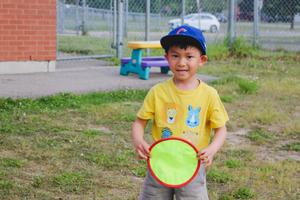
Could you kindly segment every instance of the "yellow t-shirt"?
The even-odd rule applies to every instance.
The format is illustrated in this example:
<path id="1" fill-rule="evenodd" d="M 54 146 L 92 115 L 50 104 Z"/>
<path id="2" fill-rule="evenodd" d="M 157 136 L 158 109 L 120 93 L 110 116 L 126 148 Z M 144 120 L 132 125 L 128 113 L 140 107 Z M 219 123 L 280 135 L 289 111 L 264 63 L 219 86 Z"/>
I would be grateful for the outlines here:
<path id="1" fill-rule="evenodd" d="M 209 145 L 211 130 L 215 128 L 223 127 L 228 120 L 228 116 L 216 90 L 202 81 L 196 89 L 186 91 L 178 89 L 175 85 L 172 79 L 169 79 L 152 87 L 145 98 L 143 105 L 137 114 L 137 117 L 146 120 L 153 119 L 152 135 L 155 142 L 156 141 L 162 138 L 172 137 L 180 137 L 186 139 L 191 142 L 200 150 Z"/>

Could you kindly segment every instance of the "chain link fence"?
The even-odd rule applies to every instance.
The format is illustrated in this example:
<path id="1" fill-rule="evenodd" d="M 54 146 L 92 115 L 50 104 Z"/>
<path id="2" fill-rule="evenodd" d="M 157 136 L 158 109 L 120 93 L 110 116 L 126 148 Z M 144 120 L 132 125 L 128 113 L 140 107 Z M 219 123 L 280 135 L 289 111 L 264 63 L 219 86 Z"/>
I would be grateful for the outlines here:
<path id="1" fill-rule="evenodd" d="M 169 31 L 183 23 L 198 27 L 202 29 L 207 40 L 208 45 L 222 42 L 228 35 L 232 40 L 236 37 L 244 37 L 248 42 L 262 47 L 268 49 L 283 49 L 295 51 L 300 51 L 300 0 L 294 0 L 185 0 L 57 0 L 57 10 L 58 58 L 71 57 L 93 56 L 98 57 L 107 57 L 116 55 L 116 50 L 122 51 L 118 56 L 130 56 L 130 51 L 127 47 L 127 41 L 148 40 L 158 40 Z M 145 10 L 150 10 L 149 14 Z"/>
<path id="2" fill-rule="evenodd" d="M 61 60 L 89 58 L 97 58 L 110 57 L 114 56 L 114 52 L 111 46 L 113 38 L 112 30 L 113 32 L 113 6 L 112 1 L 108 0 L 103 1 L 91 0 L 57 0 L 57 59 Z"/>
<path id="3" fill-rule="evenodd" d="M 241 1 L 235 0 L 235 20 L 236 28 L 235 26 L 236 36 L 241 36 L 247 39 L 256 45 L 265 49 L 275 50 L 282 49 L 290 51 L 300 51 L 300 0 L 243 0 Z"/>

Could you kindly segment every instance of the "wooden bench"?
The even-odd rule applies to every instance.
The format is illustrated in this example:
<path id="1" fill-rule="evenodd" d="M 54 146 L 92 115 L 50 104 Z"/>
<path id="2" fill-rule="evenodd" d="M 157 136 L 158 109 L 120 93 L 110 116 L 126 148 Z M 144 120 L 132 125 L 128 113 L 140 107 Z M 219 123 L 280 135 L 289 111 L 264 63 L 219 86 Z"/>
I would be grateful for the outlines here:
<path id="1" fill-rule="evenodd" d="M 140 42 L 128 42 L 128 47 L 133 49 L 132 52 L 131 58 L 123 58 L 121 59 L 121 63 L 120 74 L 125 76 L 129 74 L 130 73 L 135 73 L 139 75 L 139 78 L 146 80 L 149 79 L 150 69 L 152 67 L 160 67 L 161 71 L 161 73 L 167 74 L 169 70 L 169 66 L 168 63 L 164 57 L 142 57 L 142 51 L 143 49 L 152 48 L 162 48 L 159 42 L 160 41 L 142 41 Z"/>

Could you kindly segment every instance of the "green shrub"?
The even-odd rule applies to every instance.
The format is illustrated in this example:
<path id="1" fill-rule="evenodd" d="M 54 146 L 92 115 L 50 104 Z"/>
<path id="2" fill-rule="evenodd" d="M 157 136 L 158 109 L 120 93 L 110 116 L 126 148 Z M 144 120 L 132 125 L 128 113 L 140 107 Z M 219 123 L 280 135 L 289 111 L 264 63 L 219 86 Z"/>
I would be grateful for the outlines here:
<path id="1" fill-rule="evenodd" d="M 250 94 L 251 94 L 255 93 L 258 89 L 258 84 L 256 82 L 244 79 L 240 79 L 238 82 L 238 83 L 240 90 L 241 93 Z"/>
<path id="2" fill-rule="evenodd" d="M 228 174 L 224 172 L 218 171 L 214 169 L 212 169 L 207 173 L 207 177 L 209 181 L 210 180 L 214 182 L 221 183 L 226 183 L 232 179 L 229 174 Z"/>
<path id="3" fill-rule="evenodd" d="M 255 193 L 248 188 L 246 187 L 242 187 L 244 188 L 239 188 L 238 191 L 237 190 L 234 194 L 234 197 L 237 199 L 252 199 L 255 195 Z"/>
<path id="4" fill-rule="evenodd" d="M 252 141 L 253 142 L 255 142 L 261 144 L 265 142 L 269 139 L 271 138 L 271 137 L 270 133 L 266 133 L 266 132 L 260 129 L 256 129 L 258 130 L 251 131 L 248 133 L 246 137 Z"/>
<path id="5" fill-rule="evenodd" d="M 220 97 L 223 102 L 230 103 L 233 101 L 234 97 L 230 95 L 224 95 Z"/>
<path id="6" fill-rule="evenodd" d="M 239 168 L 241 165 L 241 161 L 236 159 L 229 159 L 231 160 L 227 160 L 226 159 L 225 164 L 228 168 Z"/>
<path id="7" fill-rule="evenodd" d="M 0 160 L 0 166 L 6 167 L 19 168 L 23 166 L 24 161 L 16 159 L 7 158 L 3 158 L 1 159 Z"/>
<path id="8" fill-rule="evenodd" d="M 100 131 L 96 130 L 94 130 L 88 129 L 90 130 L 86 130 L 82 131 L 82 134 L 89 137 L 94 137 L 100 135 Z"/>
<path id="9" fill-rule="evenodd" d="M 54 177 L 53 180 L 54 185 L 58 187 L 63 191 L 68 192 L 78 192 L 82 191 L 88 187 L 89 185 L 86 175 L 80 172 L 64 172 Z"/>
<path id="10" fill-rule="evenodd" d="M 218 199 L 221 200 L 233 200 L 233 198 L 229 195 L 226 194 L 222 196 Z"/>
<path id="11" fill-rule="evenodd" d="M 217 43 L 208 45 L 207 48 L 207 55 L 209 60 L 222 60 L 226 59 L 229 55 L 229 50 L 227 45 L 223 42 L 224 43 L 220 42 L 222 43 Z"/>
<path id="12" fill-rule="evenodd" d="M 229 46 L 229 51 L 231 56 L 238 57 L 238 58 L 249 57 L 253 56 L 253 53 L 255 49 L 248 43 L 247 42 L 245 38 L 241 37 L 236 37 L 234 40 L 232 45 L 230 47 L 229 42 L 229 40 L 227 37 L 224 42 Z"/>
<path id="13" fill-rule="evenodd" d="M 295 151 L 299 152 L 300 150 L 300 142 L 292 142 L 294 143 L 287 144 L 282 147 L 282 149 L 290 151 Z"/>
<path id="14" fill-rule="evenodd" d="M 11 181 L 7 180 L 0 180 L 0 193 L 3 194 L 9 194 L 11 189 L 12 189 L 14 185 L 13 184 Z"/>

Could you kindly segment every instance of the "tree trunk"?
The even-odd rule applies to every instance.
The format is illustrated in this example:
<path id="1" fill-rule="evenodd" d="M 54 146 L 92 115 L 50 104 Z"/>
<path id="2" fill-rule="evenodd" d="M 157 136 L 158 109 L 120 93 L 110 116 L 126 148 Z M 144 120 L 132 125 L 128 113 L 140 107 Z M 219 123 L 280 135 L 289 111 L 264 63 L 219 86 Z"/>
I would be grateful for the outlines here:
<path id="1" fill-rule="evenodd" d="M 294 28 L 294 22 L 295 14 L 292 14 L 291 19 L 291 24 L 290 29 L 293 30 Z"/>

